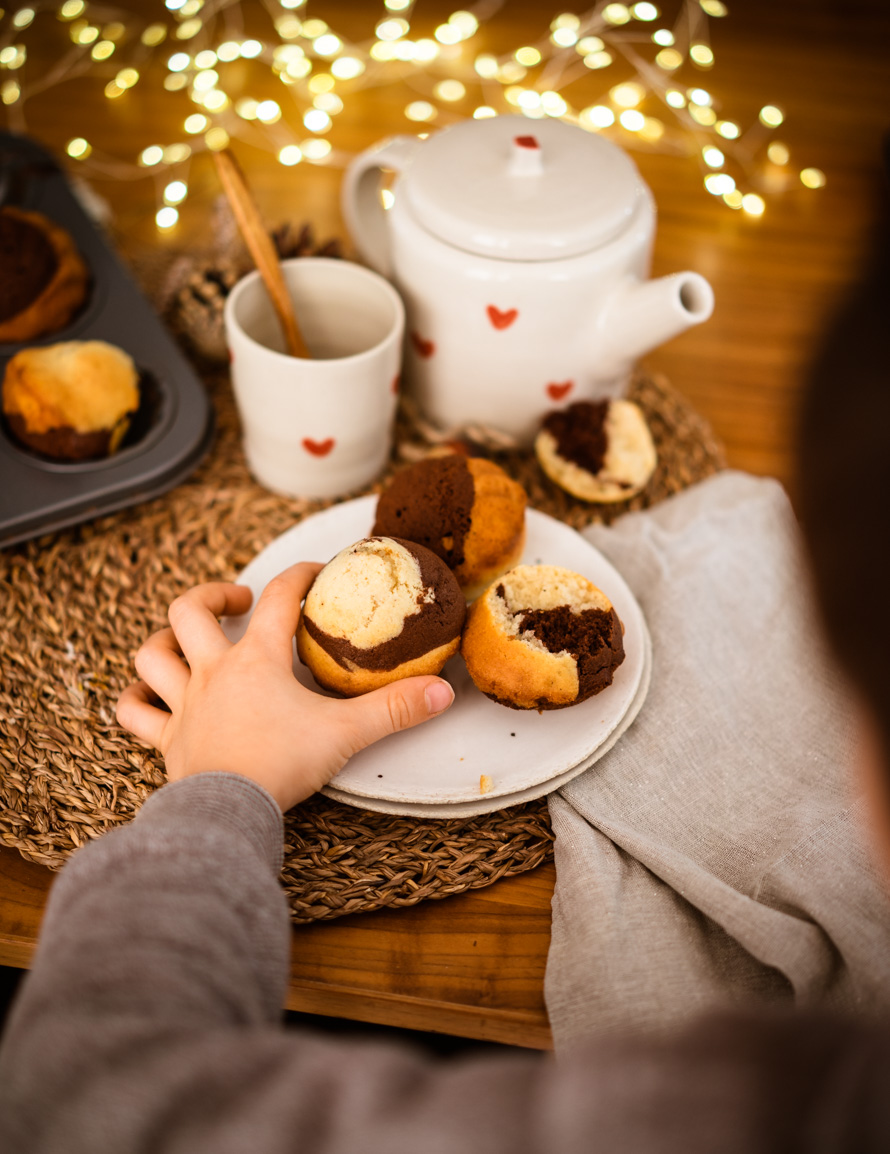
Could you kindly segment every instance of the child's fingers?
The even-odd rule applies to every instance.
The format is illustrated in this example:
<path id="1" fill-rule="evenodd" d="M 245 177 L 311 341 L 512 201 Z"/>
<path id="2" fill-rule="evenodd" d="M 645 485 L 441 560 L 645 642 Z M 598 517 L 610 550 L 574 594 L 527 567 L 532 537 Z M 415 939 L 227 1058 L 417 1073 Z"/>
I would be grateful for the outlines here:
<path id="1" fill-rule="evenodd" d="M 151 635 L 135 655 L 135 670 L 146 684 L 175 711 L 180 708 L 191 675 L 180 654 L 180 649 L 172 629 L 168 628 Z"/>
<path id="2" fill-rule="evenodd" d="M 119 724 L 137 737 L 161 751 L 163 735 L 171 715 L 150 702 L 156 697 L 150 687 L 143 681 L 126 686 L 119 699 L 116 708 L 116 716 Z"/>
<path id="3" fill-rule="evenodd" d="M 245 612 L 250 606 L 252 595 L 248 587 L 230 583 L 214 582 L 195 586 L 174 600 L 169 607 L 168 616 L 176 638 L 186 658 L 193 667 L 204 658 L 228 649 L 231 645 L 221 629 L 218 618 L 226 614 L 238 615 Z"/>
<path id="4" fill-rule="evenodd" d="M 353 739 L 353 753 L 390 734 L 412 727 L 433 717 L 447 709 L 454 700 L 454 693 L 449 683 L 442 678 L 418 676 L 402 679 L 384 687 L 344 702 L 339 707 L 348 718 Z"/>
<path id="5" fill-rule="evenodd" d="M 301 603 L 318 572 L 324 566 L 311 562 L 301 562 L 283 571 L 270 581 L 259 598 L 249 623 L 246 636 L 274 651 L 278 650 L 290 663 L 292 651 L 292 639 L 298 625 Z"/>

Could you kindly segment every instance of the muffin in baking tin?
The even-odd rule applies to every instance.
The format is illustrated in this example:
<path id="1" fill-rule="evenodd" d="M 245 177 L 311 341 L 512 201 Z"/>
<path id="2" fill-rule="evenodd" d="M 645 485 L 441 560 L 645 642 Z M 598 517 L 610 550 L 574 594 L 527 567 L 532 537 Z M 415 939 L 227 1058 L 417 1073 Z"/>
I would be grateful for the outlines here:
<path id="1" fill-rule="evenodd" d="M 23 349 L 8 361 L 2 384 L 2 410 L 9 432 L 23 446 L 59 461 L 82 461 L 105 457 L 117 451 L 140 404 L 139 377 L 132 358 L 120 348 L 102 341 L 71 341 Z"/>
<path id="2" fill-rule="evenodd" d="M 574 705 L 604 690 L 612 683 L 614 672 L 624 660 L 623 627 L 607 595 L 585 577 L 567 569 L 547 565 L 518 566 L 495 581 L 470 608 L 461 648 L 470 677 L 480 690 L 495 701 L 517 709 L 551 710 Z"/>
<path id="3" fill-rule="evenodd" d="M 597 402 L 579 402 L 548 414 L 536 439 L 535 450 L 542 469 L 560 487 L 582 500 L 593 503 L 611 503 L 628 499 L 643 489 L 651 477 L 657 462 L 656 450 L 643 413 L 633 402 L 617 399 Z"/>
<path id="4" fill-rule="evenodd" d="M 373 534 L 395 536 L 418 542 L 441 558 L 454 573 L 468 601 L 479 594 L 494 578 L 519 562 L 525 542 L 526 492 L 498 466 L 487 460 L 455 454 L 425 459 L 400 471 L 378 500 Z"/>
<path id="5" fill-rule="evenodd" d="M 5 205 L 0 212 L 0 343 L 23 343 L 64 328 L 84 306 L 89 290 L 88 268 L 69 233 L 41 213 Z"/>
<path id="6" fill-rule="evenodd" d="M 342 550 L 320 571 L 307 595 L 297 630 L 297 647 L 300 658 L 321 686 L 348 696 L 357 696 L 404 677 L 421 674 L 436 674 L 458 649 L 467 604 L 453 574 L 439 557 L 416 543 L 387 537 L 370 537 Z"/>

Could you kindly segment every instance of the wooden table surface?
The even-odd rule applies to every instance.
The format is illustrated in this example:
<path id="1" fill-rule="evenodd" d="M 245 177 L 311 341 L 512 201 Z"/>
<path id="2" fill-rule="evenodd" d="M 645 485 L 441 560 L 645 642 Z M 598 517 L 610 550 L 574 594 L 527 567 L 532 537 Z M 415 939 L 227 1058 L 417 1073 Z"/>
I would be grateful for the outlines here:
<path id="1" fill-rule="evenodd" d="M 791 150 L 787 188 L 766 195 L 766 211 L 759 219 L 731 210 L 702 190 L 702 169 L 695 156 L 636 150 L 633 156 L 656 197 L 660 214 L 653 273 L 695 268 L 712 281 L 717 303 L 713 319 L 648 356 L 647 366 L 664 372 L 709 420 L 726 445 L 731 466 L 779 478 L 793 492 L 793 424 L 797 400 L 825 318 L 855 273 L 865 250 L 890 102 L 890 15 L 882 0 L 837 5 L 829 0 L 730 0 L 728 17 L 709 24 L 716 65 L 709 73 L 684 66 L 676 77 L 677 87 L 705 86 L 720 104 L 720 115 L 748 126 L 767 102 L 782 107 L 787 121 L 773 135 Z M 543 986 L 555 870 L 547 866 L 480 891 L 399 911 L 383 911 L 295 929 L 289 1008 L 536 1047 L 550 1045 Z M 36 96 L 25 105 L 28 131 L 59 151 L 72 136 L 88 136 L 96 151 L 133 160 L 139 150 L 159 140 L 175 140 L 182 109 L 156 82 L 112 102 L 104 99 L 102 85 L 85 77 Z M 151 173 L 134 182 L 89 177 L 114 210 L 113 233 L 124 252 L 159 244 L 172 249 L 207 241 L 209 212 L 218 187 L 207 155 L 191 163 L 190 196 L 173 231 L 159 236 L 153 222 L 157 194 Z M 336 200 L 342 170 L 332 166 L 281 167 L 264 151 L 234 143 L 268 221 L 312 221 L 319 236 L 344 235 Z M 0 848 L 0 965 L 28 966 L 52 874 Z M 364 90 L 348 99 L 329 136 L 336 150 L 353 153 L 388 134 L 418 130 L 402 112 L 418 90 L 402 83 Z M 474 48 L 502 52 L 539 40 L 560 8 L 508 0 L 479 31 Z M 368 38 L 383 8 L 357 0 L 312 0 L 312 12 L 349 37 Z M 578 108 L 599 101 L 629 70 L 618 62 L 605 72 L 588 74 L 567 93 Z M 28 40 L 31 75 L 59 54 L 60 33 L 48 24 L 45 34 Z M 412 34 L 429 35 L 452 9 L 438 2 L 418 0 L 412 16 Z M 244 3 L 245 29 L 253 36 L 269 35 L 268 19 L 258 3 Z M 828 184 L 817 192 L 804 188 L 795 174 L 806 165 L 824 170 Z M 129 11 L 170 19 L 160 4 L 133 1 Z M 472 112 L 479 94 L 455 105 L 437 123 Z M 679 4 L 664 4 L 660 25 L 672 26 Z M 751 163 L 763 171 L 762 147 Z M 0 106 L 13 126 L 16 111 Z M 766 174 L 780 184 L 781 169 Z"/>

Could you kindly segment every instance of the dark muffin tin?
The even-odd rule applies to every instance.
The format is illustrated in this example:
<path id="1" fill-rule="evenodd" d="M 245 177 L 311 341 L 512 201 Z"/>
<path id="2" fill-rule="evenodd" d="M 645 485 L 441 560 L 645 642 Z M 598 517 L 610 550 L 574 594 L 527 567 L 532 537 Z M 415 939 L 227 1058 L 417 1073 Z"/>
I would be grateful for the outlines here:
<path id="1" fill-rule="evenodd" d="M 19 445 L 0 421 L 0 547 L 5 546 L 140 502 L 168 490 L 186 478 L 206 454 L 212 439 L 214 415 L 204 388 L 98 227 L 91 221 L 73 195 L 60 168 L 46 151 L 27 138 L 0 133 L 0 202 L 40 212 L 68 230 L 90 268 L 92 285 L 83 309 L 67 327 L 21 344 L 0 344 L 0 380 L 11 357 L 22 348 L 54 344 L 60 341 L 98 339 L 119 346 L 132 357 L 140 374 L 141 405 L 122 446 L 115 455 L 100 460 L 70 463 L 49 459 Z"/>

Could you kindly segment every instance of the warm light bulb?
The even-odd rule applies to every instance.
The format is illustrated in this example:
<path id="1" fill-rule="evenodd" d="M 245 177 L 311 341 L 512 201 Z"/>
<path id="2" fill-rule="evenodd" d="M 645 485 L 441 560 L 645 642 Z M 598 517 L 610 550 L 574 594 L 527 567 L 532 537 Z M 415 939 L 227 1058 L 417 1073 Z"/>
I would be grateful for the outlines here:
<path id="1" fill-rule="evenodd" d="M 66 151 L 69 156 L 75 159 L 84 159 L 89 156 L 91 150 L 91 146 L 85 138 L 79 137 L 69 141 L 66 146 Z"/>
<path id="2" fill-rule="evenodd" d="M 723 152 L 719 149 L 709 145 L 702 150 L 702 154 L 704 161 L 709 167 L 718 168 L 724 164 L 725 160 Z"/>
<path id="3" fill-rule="evenodd" d="M 438 83 L 434 90 L 435 95 L 440 99 L 449 102 L 453 102 L 461 100 L 466 94 L 466 88 L 461 82 L 455 79 L 447 79 Z"/>
<path id="4" fill-rule="evenodd" d="M 667 47 L 658 52 L 655 59 L 657 65 L 666 71 L 674 71 L 682 65 L 683 61 L 682 54 L 674 48 Z"/>
<path id="5" fill-rule="evenodd" d="M 802 170 L 800 174 L 800 180 L 807 188 L 816 189 L 824 187 L 826 180 L 825 173 L 820 169 L 813 167 L 809 167 Z"/>
<path id="6" fill-rule="evenodd" d="M 742 209 L 748 214 L 754 216 L 759 216 L 763 214 L 765 207 L 765 203 L 762 197 L 756 194 L 750 193 L 743 196 L 741 204 Z"/>
<path id="7" fill-rule="evenodd" d="M 645 118 L 642 113 L 634 109 L 630 109 L 621 113 L 619 120 L 620 124 L 628 131 L 637 132 L 643 128 L 645 122 Z"/>
<path id="8" fill-rule="evenodd" d="M 634 108 L 644 99 L 645 91 L 640 84 L 633 82 L 626 82 L 613 87 L 610 91 L 609 96 L 615 104 L 624 108 Z"/>
<path id="9" fill-rule="evenodd" d="M 183 181 L 177 180 L 171 182 L 165 187 L 163 195 L 166 203 L 170 205 L 175 205 L 181 203 L 186 197 L 188 190 L 188 185 Z"/>
<path id="10" fill-rule="evenodd" d="M 516 60 L 525 67 L 532 67 L 540 63 L 542 57 L 540 52 L 537 48 L 530 46 L 525 46 L 516 50 L 514 54 Z"/>
<path id="11" fill-rule="evenodd" d="M 712 195 L 719 196 L 732 192 L 736 188 L 734 179 L 726 173 L 715 173 L 707 176 L 704 180 L 705 187 Z"/>
<path id="12" fill-rule="evenodd" d="M 278 154 L 278 159 L 281 164 L 287 166 L 293 166 L 297 164 L 302 160 L 303 156 L 302 152 L 298 146 L 294 145 L 287 145 L 280 150 Z"/>
<path id="13" fill-rule="evenodd" d="M 405 108 L 405 116 L 412 121 L 424 122 L 434 120 L 438 112 L 433 105 L 426 101 L 414 101 Z"/>
<path id="14" fill-rule="evenodd" d="M 674 45 L 675 41 L 673 33 L 668 29 L 657 29 L 652 35 L 653 42 L 662 47 L 669 47 Z"/>
<path id="15" fill-rule="evenodd" d="M 716 123 L 716 131 L 725 139 L 733 140 L 738 138 L 740 134 L 740 129 L 738 125 L 731 121 L 725 120 L 721 120 Z"/>
<path id="16" fill-rule="evenodd" d="M 689 51 L 689 55 L 693 62 L 701 67 L 706 68 L 711 67 L 714 62 L 714 55 L 712 50 L 708 45 L 701 43 L 695 43 L 690 46 Z"/>
<path id="17" fill-rule="evenodd" d="M 660 13 L 658 9 L 654 4 L 648 3 L 635 3 L 631 9 L 631 13 L 634 18 L 638 20 L 647 22 L 657 19 Z"/>
<path id="18" fill-rule="evenodd" d="M 362 74 L 365 69 L 364 63 L 359 58 L 348 56 L 343 56 L 333 62 L 331 66 L 331 72 L 336 78 L 345 80 L 352 79 Z"/>
<path id="19" fill-rule="evenodd" d="M 594 105 L 583 110 L 579 118 L 583 127 L 588 128 L 599 129 L 608 127 L 614 124 L 615 120 L 614 112 L 606 106 L 602 105 Z"/>
<path id="20" fill-rule="evenodd" d="M 262 101 L 257 105 L 256 114 L 258 119 L 265 123 L 276 123 L 281 117 L 281 111 L 280 107 L 276 101 L 267 99 Z"/>
<path id="21" fill-rule="evenodd" d="M 783 123 L 784 117 L 783 112 L 777 107 L 773 105 L 767 105 L 762 107 L 759 113 L 759 119 L 766 127 L 776 127 Z"/>
<path id="22" fill-rule="evenodd" d="M 175 226 L 179 219 L 179 214 L 177 209 L 171 206 L 166 206 L 158 210 L 155 216 L 157 227 L 162 230 L 166 230 Z"/>
<path id="23" fill-rule="evenodd" d="M 775 141 L 768 146 L 767 153 L 771 162 L 779 166 L 783 166 L 787 164 L 790 158 L 790 149 L 783 143 Z"/>

